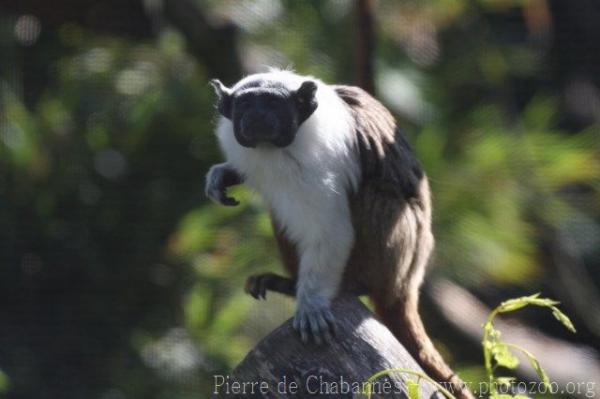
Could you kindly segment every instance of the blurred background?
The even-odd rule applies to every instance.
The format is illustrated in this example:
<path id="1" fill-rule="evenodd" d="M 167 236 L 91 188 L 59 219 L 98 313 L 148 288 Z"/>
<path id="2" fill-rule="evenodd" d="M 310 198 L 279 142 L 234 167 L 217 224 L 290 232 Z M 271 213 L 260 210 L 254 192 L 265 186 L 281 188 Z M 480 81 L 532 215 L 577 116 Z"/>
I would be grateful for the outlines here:
<path id="1" fill-rule="evenodd" d="M 314 1 L 268 0 L 228 1 L 170 0 L 1 0 L 0 9 L 0 398 L 198 398 L 210 391 L 213 375 L 230 371 L 261 338 L 292 314 L 294 302 L 272 293 L 266 302 L 257 302 L 243 293 L 244 279 L 251 273 L 280 270 L 270 224 L 259 198 L 242 187 L 234 190 L 242 205 L 232 209 L 212 205 L 203 195 L 204 176 L 210 165 L 221 160 L 213 133 L 215 97 L 206 82 L 215 76 L 228 84 L 267 65 L 291 67 L 329 82 L 361 85 L 374 93 L 398 116 L 430 176 L 434 197 L 434 219 L 437 248 L 423 296 L 422 312 L 437 346 L 465 380 L 483 381 L 480 323 L 486 312 L 504 299 L 538 292 L 561 301 L 579 331 L 575 336 L 567 332 L 544 310 L 523 310 L 503 323 L 506 340 L 519 342 L 536 354 L 561 389 L 573 383 L 598 383 L 600 377 L 600 3 L 595 0 L 432 0 L 414 1 L 332 0 Z M 519 379 L 535 379 L 526 364 L 518 370 Z M 559 396 L 591 397 L 583 388 Z"/>

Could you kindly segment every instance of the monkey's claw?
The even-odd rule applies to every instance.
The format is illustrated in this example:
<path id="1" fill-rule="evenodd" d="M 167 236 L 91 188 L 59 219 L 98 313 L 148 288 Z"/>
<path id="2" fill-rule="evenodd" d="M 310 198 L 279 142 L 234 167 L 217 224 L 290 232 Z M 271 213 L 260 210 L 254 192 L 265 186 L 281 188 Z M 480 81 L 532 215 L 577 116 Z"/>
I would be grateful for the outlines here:
<path id="1" fill-rule="evenodd" d="M 205 193 L 210 199 L 219 204 L 227 206 L 235 206 L 239 204 L 239 201 L 227 195 L 227 187 L 241 183 L 241 178 L 229 167 L 225 164 L 219 164 L 211 167 L 206 177 Z"/>
<path id="2" fill-rule="evenodd" d="M 267 295 L 267 291 L 277 292 L 284 295 L 294 296 L 296 292 L 296 282 L 288 278 L 280 276 L 274 273 L 265 273 L 261 274 L 258 274 L 248 277 L 244 290 L 256 299 L 265 299 Z"/>
<path id="3" fill-rule="evenodd" d="M 290 296 L 294 296 L 295 292 L 295 282 L 289 278 L 283 277 L 273 273 L 263 273 L 265 274 L 253 275 L 246 280 L 245 291 L 256 299 L 265 299 L 267 290 Z"/>
<path id="4" fill-rule="evenodd" d="M 267 274 L 262 274 L 260 275 L 253 275 L 248 277 L 246 281 L 245 288 L 245 292 L 249 294 L 256 299 L 266 299 L 267 285 L 267 280 L 270 276 Z"/>
<path id="5" fill-rule="evenodd" d="M 320 346 L 323 342 L 330 343 L 336 331 L 336 324 L 335 319 L 328 305 L 316 303 L 308 304 L 299 305 L 293 320 L 293 326 L 300 334 L 301 338 L 304 343 L 308 343 L 311 336 L 313 341 Z"/>

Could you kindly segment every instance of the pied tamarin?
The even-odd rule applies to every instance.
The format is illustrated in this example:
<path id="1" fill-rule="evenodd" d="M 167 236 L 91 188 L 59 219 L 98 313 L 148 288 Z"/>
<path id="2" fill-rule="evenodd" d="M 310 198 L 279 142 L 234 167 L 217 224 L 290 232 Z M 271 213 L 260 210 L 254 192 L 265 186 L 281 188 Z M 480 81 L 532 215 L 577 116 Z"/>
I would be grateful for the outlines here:
<path id="1" fill-rule="evenodd" d="M 311 338 L 317 343 L 330 339 L 335 330 L 335 319 L 330 309 L 332 300 L 342 291 L 371 297 L 380 318 L 432 378 L 450 384 L 459 398 L 473 397 L 445 362 L 428 337 L 418 313 L 419 291 L 434 244 L 431 228 L 431 204 L 428 180 L 407 141 L 391 114 L 383 105 L 360 88 L 326 84 L 312 77 L 301 76 L 290 71 L 271 70 L 266 73 L 250 75 L 229 88 L 217 80 L 211 81 L 218 97 L 217 109 L 220 114 L 216 134 L 227 161 L 213 166 L 207 175 L 206 194 L 220 204 L 233 206 L 239 203 L 225 192 L 228 186 L 245 183 L 261 195 L 269 208 L 278 245 L 290 279 L 270 273 L 248 277 L 246 290 L 256 298 L 264 297 L 267 289 L 295 296 L 297 303 L 293 324 L 305 342 Z"/>

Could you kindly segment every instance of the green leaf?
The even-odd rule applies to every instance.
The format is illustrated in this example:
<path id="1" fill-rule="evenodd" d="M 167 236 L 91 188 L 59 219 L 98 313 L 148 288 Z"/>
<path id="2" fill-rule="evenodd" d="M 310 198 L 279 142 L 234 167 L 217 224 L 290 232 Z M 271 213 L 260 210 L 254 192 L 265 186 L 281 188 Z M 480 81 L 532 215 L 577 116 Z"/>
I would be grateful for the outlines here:
<path id="1" fill-rule="evenodd" d="M 10 383 L 8 376 L 1 370 L 0 371 L 0 393 L 6 392 L 8 390 Z"/>
<path id="2" fill-rule="evenodd" d="M 512 299 L 502 302 L 498 308 L 498 312 L 502 313 L 514 311 L 522 308 L 532 303 L 532 301 L 536 300 L 540 293 L 536 293 L 536 294 L 529 296 Z"/>
<path id="3" fill-rule="evenodd" d="M 532 356 L 528 356 L 530 363 L 536 372 L 543 383 L 547 388 L 550 388 L 550 384 L 548 375 L 546 373 L 542 368 L 539 362 L 536 358 Z"/>
<path id="4" fill-rule="evenodd" d="M 486 341 L 482 343 L 486 349 L 491 350 L 495 342 L 500 340 L 501 334 L 500 330 L 496 330 L 491 322 L 487 322 L 484 326 L 485 335 L 488 337 Z"/>
<path id="5" fill-rule="evenodd" d="M 576 333 L 576 330 L 573 324 L 568 316 L 567 316 L 557 308 L 556 307 L 552 307 L 552 313 L 556 319 L 562 323 L 565 327 L 571 331 L 571 332 Z"/>
<path id="6" fill-rule="evenodd" d="M 492 340 L 496 340 L 496 341 L 500 340 L 501 336 L 501 332 L 500 331 L 493 328 L 491 328 L 490 331 L 489 335 Z"/>
<path id="7" fill-rule="evenodd" d="M 551 307 L 555 305 L 558 305 L 560 302 L 547 298 L 535 298 L 537 299 L 532 299 L 530 303 L 537 306 L 546 307 Z"/>
<path id="8" fill-rule="evenodd" d="M 514 369 L 519 365 L 519 361 L 517 357 L 512 353 L 511 353 L 506 345 L 502 343 L 496 343 L 493 347 L 491 352 L 494 358 L 498 365 L 505 367 L 509 369 Z"/>
<path id="9" fill-rule="evenodd" d="M 406 381 L 408 393 L 408 398 L 411 399 L 419 399 L 420 397 L 419 386 L 418 382 L 411 379 L 409 379 Z"/>
<path id="10" fill-rule="evenodd" d="M 533 305 L 543 307 L 553 308 L 554 306 L 559 304 L 559 302 L 548 298 L 539 298 L 539 293 L 532 295 L 509 300 L 501 303 L 497 310 L 500 313 L 504 313 L 514 311 L 520 309 L 529 305 Z"/>

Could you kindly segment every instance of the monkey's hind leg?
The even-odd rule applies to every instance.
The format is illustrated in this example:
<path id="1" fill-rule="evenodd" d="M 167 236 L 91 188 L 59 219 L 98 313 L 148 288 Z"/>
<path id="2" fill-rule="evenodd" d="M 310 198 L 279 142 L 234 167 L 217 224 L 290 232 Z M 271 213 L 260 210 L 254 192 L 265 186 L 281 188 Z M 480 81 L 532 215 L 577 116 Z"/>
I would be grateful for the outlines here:
<path id="1" fill-rule="evenodd" d="M 252 275 L 246 280 L 245 291 L 256 299 L 265 299 L 267 291 L 277 292 L 289 296 L 295 296 L 296 292 L 296 283 L 292 279 L 280 276 L 273 273 L 263 273 L 265 274 Z"/>

